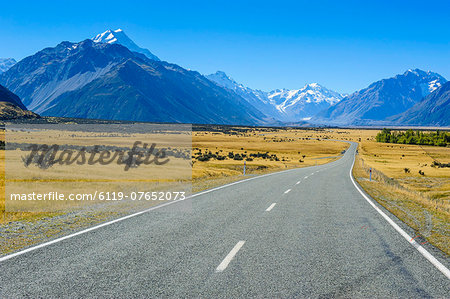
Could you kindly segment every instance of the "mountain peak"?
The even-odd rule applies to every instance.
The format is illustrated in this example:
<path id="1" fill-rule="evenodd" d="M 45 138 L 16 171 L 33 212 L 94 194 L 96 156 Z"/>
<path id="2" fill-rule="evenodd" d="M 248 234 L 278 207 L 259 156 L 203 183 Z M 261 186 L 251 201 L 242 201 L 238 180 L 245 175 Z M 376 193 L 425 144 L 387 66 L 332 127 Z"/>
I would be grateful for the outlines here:
<path id="1" fill-rule="evenodd" d="M 52 48 L 46 48 L 31 56 L 22 59 L 17 66 L 0 76 L 0 82 L 23 99 L 23 103 L 30 109 L 43 115 L 50 116 L 159 122 L 234 124 L 255 125 L 271 121 L 262 113 L 232 91 L 221 88 L 196 72 L 189 72 L 174 64 L 153 61 L 131 51 L 126 47 L 117 43 L 97 42 L 89 39 L 78 43 L 63 42 Z M 113 32 L 99 34 L 105 39 Z M 119 37 L 120 32 L 114 32 L 114 36 Z"/>
<path id="2" fill-rule="evenodd" d="M 317 115 L 314 122 L 319 123 L 325 123 L 337 125 L 350 125 L 363 123 L 368 124 L 384 121 L 393 116 L 405 111 L 421 101 L 427 96 L 432 93 L 446 82 L 446 79 L 436 73 L 429 71 L 425 71 L 417 69 L 410 69 L 403 73 L 390 78 L 382 79 L 373 83 L 367 87 L 347 96 L 345 100 L 333 106 Z"/>
<path id="3" fill-rule="evenodd" d="M 403 77 L 408 78 L 413 78 L 414 81 L 419 81 L 422 92 L 423 97 L 424 97 L 431 93 L 447 81 L 446 79 L 439 74 L 431 71 L 424 71 L 420 69 L 416 68 L 417 69 L 409 69 L 401 75 L 398 75 L 393 78 Z"/>
<path id="4" fill-rule="evenodd" d="M 227 76 L 225 72 L 223 71 L 218 70 L 218 72 L 217 70 L 215 74 L 217 75 L 226 76 Z"/>
<path id="5" fill-rule="evenodd" d="M 308 83 L 310 84 L 306 84 L 303 89 L 311 88 L 312 89 L 323 89 L 324 87 L 317 83 Z"/>
<path id="6" fill-rule="evenodd" d="M 408 76 L 406 75 L 412 74 L 421 77 L 436 77 L 440 79 L 444 79 L 445 80 L 442 76 L 437 73 L 430 71 L 425 71 L 417 68 L 415 69 L 409 69 L 403 73 L 403 76 Z"/>
<path id="7" fill-rule="evenodd" d="M 235 90 L 241 87 L 241 85 L 237 83 L 234 79 L 229 76 L 224 72 L 219 70 L 218 72 L 217 70 L 214 74 L 206 75 L 205 77 L 223 87 L 225 87 L 229 89 Z"/>
<path id="8" fill-rule="evenodd" d="M 325 109 L 338 102 L 343 98 L 343 95 L 328 89 L 317 83 L 308 83 L 303 88 L 290 90 L 288 89 L 280 89 L 269 92 L 268 97 L 275 104 L 277 109 L 291 121 L 300 120 L 307 120 L 309 119 L 321 110 Z"/>
<path id="9" fill-rule="evenodd" d="M 231 81 L 235 81 L 230 77 L 223 71 L 218 70 L 218 71 L 215 72 L 217 73 L 211 74 L 211 75 L 225 79 L 227 79 Z"/>
<path id="10" fill-rule="evenodd" d="M 417 68 L 415 69 L 409 69 L 402 74 L 405 75 L 406 75 L 410 73 L 417 75 L 419 75 L 419 73 L 425 73 L 425 72 Z"/>
<path id="11" fill-rule="evenodd" d="M 220 86 L 230 89 L 245 99 L 251 104 L 264 113 L 269 116 L 282 121 L 299 121 L 303 119 L 309 119 L 319 111 L 326 108 L 340 101 L 344 96 L 326 88 L 317 83 L 310 83 L 299 89 L 291 90 L 285 88 L 273 90 L 269 92 L 265 92 L 260 90 L 254 90 L 237 82 L 222 71 L 218 71 L 213 74 L 207 75 L 206 77 Z"/>
<path id="12" fill-rule="evenodd" d="M 102 33 L 96 35 L 92 40 L 93 42 L 98 43 L 107 43 L 112 44 L 117 43 L 122 45 L 126 47 L 131 51 L 141 53 L 145 55 L 149 58 L 153 60 L 160 61 L 158 57 L 153 54 L 147 49 L 139 47 L 136 43 L 129 38 L 121 28 L 115 30 L 109 29 Z"/>

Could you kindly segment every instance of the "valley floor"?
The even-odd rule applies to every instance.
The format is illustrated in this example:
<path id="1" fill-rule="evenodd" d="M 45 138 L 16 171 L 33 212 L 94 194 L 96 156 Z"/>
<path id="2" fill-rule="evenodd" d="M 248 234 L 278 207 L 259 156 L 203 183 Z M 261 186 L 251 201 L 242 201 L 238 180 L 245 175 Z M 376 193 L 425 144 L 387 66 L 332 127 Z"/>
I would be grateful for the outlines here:
<path id="1" fill-rule="evenodd" d="M 194 127 L 192 135 L 192 191 L 197 192 L 261 174 L 295 168 L 324 164 L 339 159 L 349 144 L 340 141 L 353 141 L 359 143 L 359 150 L 354 169 L 354 176 L 368 193 L 391 212 L 417 231 L 419 237 L 432 243 L 448 254 L 450 246 L 450 174 L 448 169 L 438 169 L 431 166 L 433 159 L 448 163 L 450 159 L 450 148 L 426 147 L 376 143 L 374 138 L 378 130 L 340 129 L 292 129 L 228 127 L 218 126 Z M 127 209 L 107 210 L 91 208 L 65 214 L 4 213 L 4 198 L 0 198 L 0 234 L 5 237 L 0 245 L 0 254 L 5 254 L 35 244 L 136 211 L 137 207 Z M 1 151 L 0 161 L 2 173 L 1 187 L 4 191 L 4 151 Z M 373 171 L 372 181 L 369 181 L 369 168 Z M 419 175 L 418 170 L 424 171 L 424 175 Z M 405 168 L 409 169 L 410 173 L 405 173 Z M 244 162 L 246 173 L 244 177 Z"/>

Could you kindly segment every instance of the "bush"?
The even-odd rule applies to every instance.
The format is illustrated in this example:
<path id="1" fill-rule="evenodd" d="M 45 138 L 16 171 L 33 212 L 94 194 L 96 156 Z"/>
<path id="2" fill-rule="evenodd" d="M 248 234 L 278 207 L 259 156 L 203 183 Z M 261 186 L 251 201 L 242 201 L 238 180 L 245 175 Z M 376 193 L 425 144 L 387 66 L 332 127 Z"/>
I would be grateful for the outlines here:
<path id="1" fill-rule="evenodd" d="M 201 155 L 203 156 L 199 156 L 198 155 L 197 160 L 202 162 L 209 161 L 210 159 L 210 157 L 205 155 Z"/>
<path id="2" fill-rule="evenodd" d="M 243 157 L 239 154 L 235 154 L 233 159 L 236 160 L 243 160 Z"/>
<path id="3" fill-rule="evenodd" d="M 450 168 L 450 163 L 441 163 L 436 161 L 432 161 L 434 162 L 429 166 L 433 167 L 442 168 Z"/>

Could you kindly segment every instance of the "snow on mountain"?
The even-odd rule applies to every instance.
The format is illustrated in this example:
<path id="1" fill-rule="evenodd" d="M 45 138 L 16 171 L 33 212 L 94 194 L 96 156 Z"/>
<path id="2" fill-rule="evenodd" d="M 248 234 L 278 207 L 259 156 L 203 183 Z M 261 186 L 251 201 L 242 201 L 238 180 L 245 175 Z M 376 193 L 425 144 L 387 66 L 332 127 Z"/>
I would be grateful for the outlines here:
<path id="1" fill-rule="evenodd" d="M 302 120 L 308 120 L 318 112 L 335 104 L 345 96 L 336 92 L 326 88 L 317 83 L 311 83 L 305 85 L 303 88 L 295 90 L 281 89 L 272 91 L 268 93 L 268 97 L 275 105 L 278 111 L 286 116 L 284 117 L 291 121 Z"/>
<path id="2" fill-rule="evenodd" d="M 40 115 L 48 116 L 157 122 L 171 122 L 213 124 L 253 125 L 265 125 L 274 123 L 266 121 L 266 116 L 233 91 L 221 87 L 194 71 L 188 71 L 179 66 L 162 61 L 152 60 L 117 43 L 96 43 L 90 39 L 77 43 L 63 42 L 52 48 L 46 48 L 30 56 L 23 59 L 8 71 L 0 75 L 0 83 L 19 96 L 30 110 L 39 111 Z"/>
<path id="3" fill-rule="evenodd" d="M 427 126 L 435 126 L 450 127 L 450 81 L 445 83 L 444 83 L 434 91 L 412 107 L 404 112 L 388 119 L 391 122 L 395 125 L 404 125 Z"/>
<path id="4" fill-rule="evenodd" d="M 413 70 L 408 70 L 402 74 L 397 75 L 391 78 L 383 79 L 373 83 L 366 88 L 358 91 L 346 97 L 337 104 L 321 112 L 313 118 L 313 122 L 318 124 L 349 125 L 361 124 L 366 125 L 376 122 L 385 121 L 394 116 L 404 112 L 419 102 L 425 97 L 431 94 L 446 82 L 448 81 L 437 73 L 417 69 Z"/>
<path id="5" fill-rule="evenodd" d="M 107 43 L 112 44 L 117 43 L 122 45 L 126 47 L 130 50 L 136 52 L 141 53 L 145 55 L 149 58 L 153 60 L 160 61 L 160 59 L 149 51 L 148 49 L 142 48 L 136 44 L 126 35 L 122 29 L 115 30 L 108 30 L 95 36 L 92 40 L 96 43 Z"/>
<path id="6" fill-rule="evenodd" d="M 330 90 L 316 83 L 307 84 L 303 88 L 295 90 L 282 89 L 266 92 L 259 90 L 255 90 L 238 83 L 221 71 L 217 72 L 206 76 L 207 78 L 221 86 L 232 90 L 245 99 L 262 112 L 267 115 L 281 121 L 291 122 L 307 120 L 320 111 L 327 108 L 341 100 L 345 96 Z"/>
<path id="7" fill-rule="evenodd" d="M 441 86 L 442 86 L 440 82 L 438 82 L 438 79 L 436 79 L 434 80 L 429 82 L 428 85 L 428 89 L 429 93 L 431 93 Z"/>
<path id="8" fill-rule="evenodd" d="M 2 73 L 6 71 L 10 68 L 15 64 L 17 63 L 15 59 L 11 58 L 0 58 L 0 73 Z"/>
<path id="9" fill-rule="evenodd" d="M 422 93 L 422 96 L 425 97 L 429 94 L 436 90 L 438 88 L 447 80 L 440 75 L 434 72 L 428 71 L 423 71 L 419 69 L 409 69 L 402 75 L 405 76 L 416 77 L 417 79 L 415 80 L 420 80 L 425 81 L 425 82 L 421 82 L 419 85 L 421 89 Z M 435 80 L 430 80 L 426 81 L 426 78 L 431 78 Z"/>

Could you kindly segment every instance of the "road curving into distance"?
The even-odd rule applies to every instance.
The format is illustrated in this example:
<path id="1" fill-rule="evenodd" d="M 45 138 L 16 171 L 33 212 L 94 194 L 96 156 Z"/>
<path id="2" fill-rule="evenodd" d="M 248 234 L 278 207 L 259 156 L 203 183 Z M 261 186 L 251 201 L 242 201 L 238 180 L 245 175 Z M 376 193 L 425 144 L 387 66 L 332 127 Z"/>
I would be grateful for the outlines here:
<path id="1" fill-rule="evenodd" d="M 448 273 L 449 259 L 442 252 L 428 244 L 423 247 L 408 239 L 414 232 L 358 189 L 350 175 L 357 144 L 353 143 L 341 159 L 325 165 L 297 169 L 256 177 L 199 193 L 192 197 L 192 212 L 174 212 L 171 208 L 175 203 L 151 209 L 135 214 L 7 256 L 0 258 L 0 298 L 28 297 L 207 297 L 446 297 L 450 292 Z"/>

